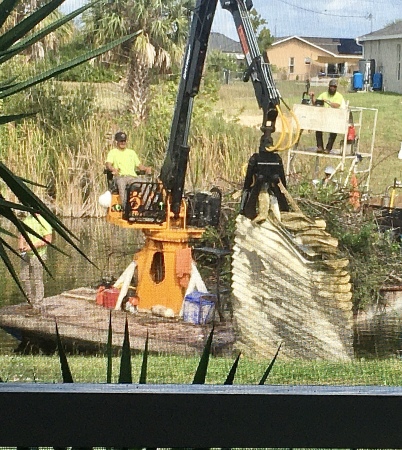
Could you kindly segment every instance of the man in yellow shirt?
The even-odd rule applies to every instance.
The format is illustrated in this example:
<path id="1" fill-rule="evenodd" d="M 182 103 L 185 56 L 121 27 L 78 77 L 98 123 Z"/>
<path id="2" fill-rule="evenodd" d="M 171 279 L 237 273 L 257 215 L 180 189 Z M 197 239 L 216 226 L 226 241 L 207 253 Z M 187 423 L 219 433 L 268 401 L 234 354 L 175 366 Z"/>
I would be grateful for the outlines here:
<path id="1" fill-rule="evenodd" d="M 312 104 L 316 105 L 318 101 L 322 101 L 324 107 L 329 108 L 345 108 L 345 102 L 343 96 L 337 90 L 338 83 L 336 79 L 331 79 L 329 83 L 328 90 L 322 93 L 316 99 L 314 92 L 310 92 L 310 96 Z M 316 131 L 317 153 L 330 153 L 337 136 L 337 133 L 330 133 L 326 147 L 324 150 L 323 141 L 323 131 Z"/>
<path id="2" fill-rule="evenodd" d="M 138 175 L 136 171 L 143 171 L 147 174 L 151 174 L 151 168 L 142 165 L 138 156 L 135 151 L 126 147 L 127 141 L 127 135 L 123 132 L 117 132 L 115 135 L 115 141 L 116 147 L 109 151 L 106 160 L 106 169 L 110 171 L 113 175 L 114 180 L 118 189 L 123 211 L 125 210 L 127 199 L 127 187 L 137 180 Z"/>
<path id="3" fill-rule="evenodd" d="M 21 263 L 21 267 L 20 278 L 29 301 L 32 306 L 40 310 L 43 308 L 44 291 L 43 274 L 43 267 L 40 261 L 33 251 L 30 245 L 21 234 L 18 241 L 18 248 L 23 259 Z M 29 214 L 24 220 L 23 223 L 43 238 L 43 241 L 33 234 L 28 233 L 33 245 L 36 249 L 42 260 L 46 262 L 47 256 L 47 245 L 52 242 L 52 227 L 43 217 L 38 214 L 33 215 Z"/>

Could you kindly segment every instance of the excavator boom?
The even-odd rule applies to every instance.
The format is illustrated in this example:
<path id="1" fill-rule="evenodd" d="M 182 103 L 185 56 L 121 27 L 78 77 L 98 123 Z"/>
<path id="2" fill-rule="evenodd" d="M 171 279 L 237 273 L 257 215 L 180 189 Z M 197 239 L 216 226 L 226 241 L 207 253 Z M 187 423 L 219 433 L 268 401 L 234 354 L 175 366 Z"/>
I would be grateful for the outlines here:
<path id="1" fill-rule="evenodd" d="M 171 210 L 177 216 L 180 211 L 188 162 L 189 148 L 188 141 L 191 122 L 194 98 L 198 94 L 203 72 L 209 38 L 218 0 L 198 0 L 194 12 L 189 37 L 183 62 L 181 78 L 176 103 L 166 155 L 161 171 L 160 178 L 166 190 L 171 193 Z"/>
<path id="2" fill-rule="evenodd" d="M 256 98 L 259 106 L 263 112 L 262 128 L 266 128 L 268 120 L 275 122 L 277 115 L 276 106 L 280 104 L 280 93 L 276 87 L 268 61 L 264 61 L 264 57 L 261 54 L 251 22 L 249 12 L 252 8 L 253 4 L 251 0 L 220 0 L 222 8 L 227 10 L 232 14 L 242 49 L 246 59 L 247 69 L 244 75 L 244 81 L 252 80 Z"/>
<path id="3" fill-rule="evenodd" d="M 185 55 L 183 62 L 182 72 L 168 146 L 160 177 L 165 188 L 170 194 L 171 210 L 176 216 L 179 214 L 184 193 L 184 186 L 190 148 L 188 142 L 194 97 L 198 94 L 204 67 L 209 38 L 218 0 L 198 0 L 195 8 Z M 244 75 L 244 81 L 251 80 L 253 85 L 258 104 L 263 113 L 261 129 L 265 136 L 265 141 L 268 146 L 272 144 L 271 134 L 275 131 L 275 122 L 278 114 L 277 107 L 280 102 L 280 94 L 275 85 L 269 65 L 261 54 L 251 22 L 249 12 L 253 6 L 252 0 L 220 0 L 222 8 L 229 11 L 232 15 L 246 61 L 247 69 Z"/>
<path id="4" fill-rule="evenodd" d="M 159 183 L 135 182 L 130 190 L 128 209 L 121 214 L 116 212 L 114 222 L 124 226 L 134 225 L 159 228 L 163 225 L 170 227 L 170 222 L 176 227 L 190 227 L 203 228 L 207 225 L 217 225 L 220 212 L 221 194 L 215 189 L 210 194 L 200 193 L 185 195 L 184 189 L 190 151 L 189 139 L 194 100 L 199 91 L 204 68 L 211 29 L 215 14 L 218 0 L 197 0 L 193 13 L 188 41 L 182 65 L 182 70 L 166 154 L 161 170 Z M 263 134 L 261 148 L 276 151 L 278 147 L 273 146 L 272 134 L 275 130 L 275 123 L 278 115 L 281 96 L 275 85 L 267 58 L 261 55 L 251 21 L 249 12 L 253 6 L 252 0 L 220 0 L 222 8 L 231 13 L 235 24 L 247 66 L 243 79 L 252 82 L 257 102 L 262 111 L 261 130 Z M 264 166 L 264 172 L 257 186 L 262 186 L 267 180 L 265 175 L 267 162 L 254 161 L 246 178 L 241 212 L 250 217 L 254 214 L 255 200 L 258 196 L 258 191 L 250 196 L 250 187 L 259 170 Z M 280 158 L 275 158 L 274 165 L 282 164 Z M 250 208 L 244 202 L 249 202 Z"/>

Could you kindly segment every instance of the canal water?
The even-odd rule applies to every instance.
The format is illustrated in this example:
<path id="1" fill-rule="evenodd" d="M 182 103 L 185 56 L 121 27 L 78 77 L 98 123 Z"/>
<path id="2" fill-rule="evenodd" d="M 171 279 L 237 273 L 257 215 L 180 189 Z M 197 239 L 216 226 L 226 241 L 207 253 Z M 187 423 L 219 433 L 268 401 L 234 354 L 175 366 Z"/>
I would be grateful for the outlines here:
<path id="1" fill-rule="evenodd" d="M 52 276 L 45 273 L 45 296 L 50 296 L 58 294 L 64 291 L 84 286 L 94 286 L 104 277 L 114 276 L 117 278 L 128 265 L 132 259 L 133 255 L 141 248 L 144 241 L 141 231 L 123 229 L 108 223 L 102 218 L 100 219 L 79 219 L 63 220 L 64 224 L 71 230 L 78 239 L 77 244 L 94 264 L 89 262 L 70 246 L 58 235 L 54 234 L 54 244 L 69 255 L 67 256 L 51 248 L 48 249 L 48 259 L 47 264 Z M 25 300 L 4 265 L 0 263 L 0 307 L 9 304 L 16 304 Z M 0 353 L 11 353 L 17 346 L 17 342 L 0 328 Z M 20 262 L 19 258 L 11 256 L 14 265 L 18 270 Z M 7 238 L 8 242 L 16 248 L 17 244 L 17 238 Z"/>
<path id="2" fill-rule="evenodd" d="M 90 263 L 68 245 L 58 235 L 54 236 L 54 244 L 70 256 L 64 255 L 51 248 L 48 249 L 48 265 L 52 276 L 45 274 L 45 295 L 50 296 L 58 294 L 64 291 L 84 286 L 95 286 L 104 277 L 114 276 L 118 277 L 131 261 L 134 254 L 142 247 L 144 239 L 141 231 L 123 229 L 109 224 L 102 218 L 100 219 L 78 219 L 64 220 L 65 225 L 78 237 L 77 243 L 94 264 Z M 373 322 L 360 324 L 355 330 L 354 337 L 354 347 L 355 355 L 359 358 L 379 358 L 393 356 L 399 356 L 402 349 L 402 330 L 401 311 L 381 316 Z M 4 265 L 0 263 L 0 306 L 19 303 L 25 300 Z M 18 345 L 16 340 L 0 329 L 0 354 L 12 354 Z M 8 242 L 16 248 L 17 239 L 7 238 Z M 13 256 L 12 260 L 18 269 L 20 260 Z"/>

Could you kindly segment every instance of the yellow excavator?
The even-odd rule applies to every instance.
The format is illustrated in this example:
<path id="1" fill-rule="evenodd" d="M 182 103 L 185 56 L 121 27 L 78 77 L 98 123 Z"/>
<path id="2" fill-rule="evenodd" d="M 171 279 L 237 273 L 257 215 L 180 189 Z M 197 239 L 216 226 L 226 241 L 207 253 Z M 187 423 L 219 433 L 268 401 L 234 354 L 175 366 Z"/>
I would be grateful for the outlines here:
<path id="1" fill-rule="evenodd" d="M 118 193 L 112 193 L 112 201 L 107 214 L 108 222 L 129 229 L 141 229 L 145 236 L 145 245 L 134 257 L 137 273 L 136 294 L 140 308 L 149 309 L 156 305 L 162 305 L 178 314 L 181 309 L 189 275 L 180 263 L 183 259 L 180 255 L 189 254 L 189 242 L 201 238 L 207 226 L 216 226 L 219 222 L 222 194 L 216 187 L 209 192 L 185 193 L 184 187 L 190 149 L 188 143 L 194 99 L 199 92 L 211 29 L 218 0 L 197 0 L 192 19 L 188 42 L 183 60 L 181 77 L 166 155 L 158 182 L 137 181 L 128 188 L 128 200 L 126 209 L 122 211 Z M 288 210 L 288 203 L 278 185 L 286 185 L 283 164 L 278 152 L 293 146 L 291 125 L 281 109 L 282 99 L 273 79 L 269 63 L 262 57 L 250 19 L 250 11 L 253 5 L 251 0 L 220 0 L 223 8 L 232 14 L 247 64 L 244 81 L 251 80 L 263 117 L 261 127 L 262 133 L 259 150 L 250 158 L 243 189 L 240 213 L 251 219 L 257 217 L 258 197 L 262 188 L 276 195 L 282 210 Z M 275 143 L 273 136 L 278 117 L 281 122 L 281 132 Z"/>

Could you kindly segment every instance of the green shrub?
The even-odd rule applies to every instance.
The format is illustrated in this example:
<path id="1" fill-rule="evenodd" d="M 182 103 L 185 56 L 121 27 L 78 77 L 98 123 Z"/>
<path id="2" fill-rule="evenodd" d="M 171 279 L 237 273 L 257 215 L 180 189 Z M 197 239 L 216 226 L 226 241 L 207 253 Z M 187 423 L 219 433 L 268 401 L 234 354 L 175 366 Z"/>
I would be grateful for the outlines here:
<path id="1" fill-rule="evenodd" d="M 325 218 L 327 226 L 327 231 L 339 240 L 339 249 L 350 261 L 348 269 L 351 277 L 354 310 L 363 310 L 378 302 L 381 288 L 386 284 L 392 274 L 402 273 L 401 246 L 395 241 L 390 233 L 381 230 L 374 215 L 365 211 L 354 211 L 349 202 L 349 194 L 341 191 L 320 189 L 315 189 L 311 183 L 303 182 L 298 187 L 298 193 L 301 207 L 308 215 Z"/>
<path id="2" fill-rule="evenodd" d="M 209 52 L 207 56 L 206 65 L 206 69 L 207 73 L 213 72 L 221 76 L 223 70 L 229 70 L 235 72 L 239 70 L 237 62 L 234 56 L 226 54 L 218 50 L 214 50 Z"/>
<path id="3" fill-rule="evenodd" d="M 101 62 L 88 62 L 79 67 L 76 68 L 57 77 L 57 80 L 61 81 L 80 82 L 119 82 L 121 75 L 119 75 L 119 72 L 116 67 L 109 67 L 105 64 Z"/>
<path id="4" fill-rule="evenodd" d="M 74 124 L 81 123 L 91 118 L 96 111 L 95 98 L 95 93 L 94 89 L 91 85 L 79 84 L 69 87 L 67 87 L 59 82 L 51 81 L 32 88 L 29 97 L 25 97 L 25 104 L 26 110 L 37 111 L 36 118 L 38 126 L 47 134 L 69 130 Z"/>

